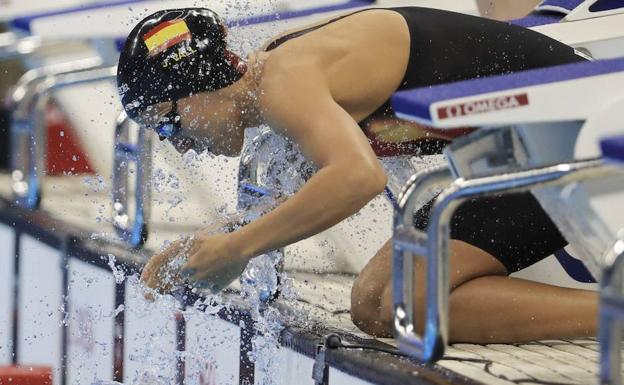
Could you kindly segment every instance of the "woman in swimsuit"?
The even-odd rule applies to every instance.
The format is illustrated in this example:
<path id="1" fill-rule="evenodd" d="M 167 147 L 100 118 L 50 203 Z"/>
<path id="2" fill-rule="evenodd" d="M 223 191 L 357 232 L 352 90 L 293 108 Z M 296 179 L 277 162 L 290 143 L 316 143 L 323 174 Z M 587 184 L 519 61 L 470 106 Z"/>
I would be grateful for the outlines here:
<path id="1" fill-rule="evenodd" d="M 169 140 L 181 154 L 191 149 L 236 157 L 242 149 L 244 128 L 267 124 L 276 132 L 293 140 L 319 169 L 297 193 L 255 221 L 231 233 L 200 232 L 194 235 L 185 269 L 194 279 L 210 281 L 216 291 L 235 279 L 253 257 L 315 235 L 354 214 L 383 190 L 387 179 L 377 157 L 401 152 L 436 153 L 449 139 L 395 118 L 387 100 L 398 90 L 580 61 L 573 49 L 536 32 L 505 23 L 446 11 L 414 7 L 363 10 L 281 36 L 244 60 L 229 51 L 225 42 L 226 29 L 215 13 L 205 9 L 182 9 L 157 12 L 140 22 L 130 34 L 120 58 L 118 80 L 123 105 L 130 118 L 156 131 L 163 140 Z M 566 242 L 530 193 L 465 202 L 453 218 L 451 248 L 450 341 L 455 342 L 508 342 L 596 335 L 597 294 L 587 291 L 567 289 L 508 277 L 512 273 L 542 259 L 565 246 Z M 359 328 L 376 336 L 392 335 L 391 247 L 388 241 L 359 275 L 352 289 L 352 319 Z M 164 266 L 184 248 L 183 242 L 176 242 L 149 261 L 141 277 L 148 286 L 164 291 L 170 288 L 162 281 Z M 376 141 L 376 131 L 399 125 L 406 139 L 400 146 L 385 146 Z M 415 308 L 424 309 L 423 264 L 416 264 Z M 427 205 L 415 217 L 416 226 L 426 226 Z M 422 314 L 416 317 L 422 328 Z"/>

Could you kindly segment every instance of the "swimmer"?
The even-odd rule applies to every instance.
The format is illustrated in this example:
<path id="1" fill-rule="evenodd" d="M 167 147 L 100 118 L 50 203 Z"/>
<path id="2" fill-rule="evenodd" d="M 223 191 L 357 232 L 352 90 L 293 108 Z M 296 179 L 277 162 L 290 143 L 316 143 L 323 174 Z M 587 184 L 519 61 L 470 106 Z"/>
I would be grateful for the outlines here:
<path id="1" fill-rule="evenodd" d="M 278 36 L 244 59 L 227 50 L 225 25 L 214 12 L 201 8 L 160 11 L 142 20 L 131 32 L 121 53 L 118 69 L 119 94 L 128 116 L 171 143 L 181 154 L 191 149 L 232 156 L 240 154 L 245 128 L 267 124 L 278 133 L 291 139 L 319 169 L 296 194 L 253 222 L 229 233 L 200 232 L 194 235 L 184 270 L 193 280 L 210 282 L 216 291 L 238 277 L 250 259 L 321 232 L 352 215 L 383 191 L 387 179 L 377 155 L 437 153 L 452 138 L 395 117 L 387 100 L 398 90 L 580 61 L 573 49 L 538 33 L 505 23 L 436 9 L 405 7 L 401 8 L 361 10 Z M 562 288 L 508 277 L 512 273 L 543 259 L 567 243 L 530 193 L 465 202 L 453 218 L 451 250 L 450 341 L 479 343 L 508 342 L 596 335 L 597 293 Z M 375 336 L 392 336 L 391 242 L 386 243 L 367 265 L 353 285 L 351 315 L 356 326 Z M 178 241 L 149 261 L 141 277 L 150 287 L 166 291 L 156 273 L 185 246 Z M 418 263 L 415 281 L 416 307 L 424 309 L 423 265 Z M 426 205 L 415 217 L 416 226 L 425 227 L 429 212 Z M 417 314 L 418 325 L 422 328 L 423 314 Z"/>

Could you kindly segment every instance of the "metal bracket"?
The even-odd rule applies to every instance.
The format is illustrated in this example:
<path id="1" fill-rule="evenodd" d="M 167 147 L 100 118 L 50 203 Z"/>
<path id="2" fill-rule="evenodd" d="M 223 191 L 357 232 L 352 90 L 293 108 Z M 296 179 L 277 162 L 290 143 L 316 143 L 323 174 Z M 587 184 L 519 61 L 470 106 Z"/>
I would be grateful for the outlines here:
<path id="1" fill-rule="evenodd" d="M 431 191 L 447 185 L 453 181 L 450 169 L 444 165 L 424 170 L 414 175 L 406 185 L 399 196 L 398 205 L 399 209 L 395 211 L 393 240 L 393 282 L 394 324 L 395 332 L 400 349 L 415 357 L 424 361 L 435 361 L 443 354 L 445 338 L 440 337 L 445 328 L 441 328 L 440 323 L 445 325 L 445 321 L 438 316 L 444 300 L 443 291 L 438 283 L 439 271 L 441 267 L 437 262 L 431 263 L 427 257 L 428 270 L 426 286 L 427 312 L 424 335 L 420 337 L 416 331 L 414 317 L 414 259 L 418 257 L 424 257 L 428 256 L 427 238 L 425 233 L 415 228 L 413 224 L 413 217 L 420 203 L 424 203 L 431 198 Z"/>
<path id="2" fill-rule="evenodd" d="M 529 162 L 529 153 L 524 142 L 523 138 L 515 127 L 508 126 L 492 130 L 478 130 L 467 136 L 458 138 L 446 147 L 444 152 L 454 175 L 466 178 L 472 178 L 502 173 L 514 172 L 532 167 Z"/>
<path id="3" fill-rule="evenodd" d="M 312 375 L 315 385 L 325 385 L 329 384 L 329 363 L 328 365 L 326 354 L 328 350 L 337 348 L 342 345 L 340 337 L 334 334 L 330 334 L 325 337 L 323 343 L 319 343 L 316 348 L 315 361 L 313 365 L 313 371 Z"/>
<path id="4" fill-rule="evenodd" d="M 113 224 L 118 235 L 124 242 L 134 248 L 140 248 L 148 238 L 148 226 L 151 210 L 151 190 L 150 185 L 152 165 L 151 153 L 152 147 L 150 131 L 139 128 L 134 142 L 129 129 L 133 124 L 123 111 L 117 119 L 115 130 L 115 141 L 113 161 L 113 184 L 112 188 L 113 204 Z M 134 192 L 134 200 L 129 200 L 130 189 Z M 135 165 L 134 171 L 129 167 L 133 164 Z M 134 215 L 129 214 L 133 207 Z"/>
<path id="5" fill-rule="evenodd" d="M 238 189 L 237 204 L 239 210 L 247 210 L 257 204 L 258 199 L 276 197 L 277 193 L 266 186 L 261 185 L 259 175 L 260 171 L 261 151 L 265 150 L 274 134 L 268 130 L 263 130 L 257 136 L 253 138 L 252 143 L 244 148 L 241 154 L 240 159 L 238 177 Z"/>
<path id="6" fill-rule="evenodd" d="M 313 370 L 312 377 L 314 381 L 315 385 L 327 385 L 329 382 L 329 368 L 326 361 L 326 352 L 327 348 L 326 344 L 318 344 L 316 350 L 315 361 L 313 365 Z"/>
<path id="7" fill-rule="evenodd" d="M 619 239 L 607 252 L 603 258 L 604 266 L 602 270 L 600 297 L 599 324 L 599 333 L 598 338 L 600 349 L 600 384 L 607 385 L 618 385 L 622 383 L 622 367 L 621 354 L 624 320 L 624 248 L 624 239 Z"/>
<path id="8" fill-rule="evenodd" d="M 113 79 L 116 75 L 116 67 L 91 68 L 71 71 L 51 74 L 47 71 L 42 71 L 36 76 L 30 75 L 23 85 L 25 89 L 18 88 L 14 91 L 12 100 L 17 104 L 12 116 L 11 133 L 12 189 L 15 197 L 15 201 L 18 205 L 30 209 L 38 209 L 41 199 L 41 180 L 44 173 L 46 153 L 46 108 L 52 93 L 59 89 L 82 84 Z M 67 71 L 70 67 L 62 67 Z"/>
<path id="9" fill-rule="evenodd" d="M 24 36 L 11 32 L 0 33 L 0 61 L 4 61 L 9 60 L 33 53 L 43 45 L 41 37 L 37 36 Z"/>
<path id="10" fill-rule="evenodd" d="M 99 49 L 105 47 L 106 45 L 111 46 L 115 44 L 111 39 L 101 38 L 94 39 L 46 40 L 42 36 L 8 32 L 0 33 L 0 62 L 10 60 L 17 59 L 46 50 L 50 52 L 63 52 L 66 48 L 67 43 L 83 43 L 92 45 L 99 51 L 101 57 L 104 58 L 110 57 L 103 54 Z M 112 61 L 109 61 L 108 65 L 113 65 Z"/>
<path id="11" fill-rule="evenodd" d="M 601 160 L 589 160 L 551 166 L 506 174 L 474 178 L 466 180 L 462 178 L 457 179 L 441 192 L 435 200 L 431 212 L 426 238 L 414 228 L 411 219 L 415 206 L 414 201 L 422 190 L 416 187 L 431 185 L 435 182 L 443 182 L 446 176 L 440 168 L 417 175 L 405 189 L 399 201 L 400 210 L 395 216 L 395 224 L 393 266 L 394 324 L 399 346 L 402 350 L 420 360 L 430 362 L 437 360 L 442 356 L 448 339 L 448 299 L 450 290 L 449 281 L 449 245 L 451 219 L 456 208 L 467 199 L 509 193 L 529 191 L 533 188 L 568 184 L 575 181 L 606 177 L 617 174 L 618 170 L 613 166 L 607 165 Z M 413 285 L 413 254 L 422 254 L 427 260 L 426 285 L 426 297 L 427 303 L 424 338 L 416 334 L 413 316 Z"/>
<path id="12" fill-rule="evenodd" d="M 276 186 L 267 186 L 264 181 L 266 174 L 270 174 L 276 165 L 272 162 L 277 138 L 275 133 L 267 129 L 263 129 L 252 141 L 250 145 L 243 149 L 240 159 L 238 178 L 238 209 L 247 213 L 253 212 L 253 208 L 264 204 L 269 206 L 283 194 Z M 260 294 L 260 300 L 264 302 L 270 302 L 279 297 L 280 275 L 283 270 L 283 264 L 284 248 L 268 253 L 273 262 L 265 263 L 249 264 L 241 277 L 245 284 L 259 285 L 270 274 L 276 274 L 275 285 L 266 285 Z M 268 272 L 264 269 L 273 269 L 273 265 L 275 272 Z M 256 218 L 250 218 L 248 213 L 248 220 L 252 220 Z M 254 216 L 260 214 L 255 212 Z"/>
<path id="13" fill-rule="evenodd" d="M 9 96 L 8 101 L 15 110 L 14 116 L 19 119 L 27 119 L 28 117 L 33 100 L 36 96 L 35 91 L 35 85 L 51 76 L 58 76 L 96 69 L 102 66 L 102 59 L 98 57 L 93 57 L 84 59 L 50 65 L 30 70 L 23 74 L 13 88 Z"/>
<path id="14" fill-rule="evenodd" d="M 239 210 L 258 205 L 258 198 L 266 197 L 272 199 L 276 199 L 282 196 L 294 193 L 297 188 L 310 178 L 314 171 L 314 166 L 308 161 L 303 158 L 294 143 L 276 134 L 267 128 L 263 128 L 250 144 L 243 149 L 240 162 L 238 179 L 239 187 Z M 301 180 L 290 183 L 290 179 L 300 178 Z"/>

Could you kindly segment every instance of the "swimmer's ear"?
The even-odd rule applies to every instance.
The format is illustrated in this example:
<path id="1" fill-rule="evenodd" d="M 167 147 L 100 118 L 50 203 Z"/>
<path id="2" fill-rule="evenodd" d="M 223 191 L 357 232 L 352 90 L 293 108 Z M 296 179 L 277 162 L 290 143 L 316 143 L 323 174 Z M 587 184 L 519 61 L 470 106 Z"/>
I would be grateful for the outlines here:
<path id="1" fill-rule="evenodd" d="M 246 73 L 248 69 L 248 67 L 247 62 L 246 62 L 242 60 L 236 65 L 236 70 L 242 75 Z"/>
<path id="2" fill-rule="evenodd" d="M 220 31 L 222 35 L 223 38 L 227 37 L 228 33 L 228 29 L 227 28 L 222 21 L 219 26 L 220 27 Z"/>
<path id="3" fill-rule="evenodd" d="M 224 51 L 224 55 L 231 65 L 235 67 L 238 73 L 242 75 L 246 73 L 248 68 L 246 61 L 242 59 L 236 54 L 226 49 Z"/>
<path id="4" fill-rule="evenodd" d="M 151 288 L 144 284 L 140 286 L 140 292 L 145 300 L 149 301 L 150 302 L 154 302 L 156 298 L 159 294 L 156 290 Z"/>

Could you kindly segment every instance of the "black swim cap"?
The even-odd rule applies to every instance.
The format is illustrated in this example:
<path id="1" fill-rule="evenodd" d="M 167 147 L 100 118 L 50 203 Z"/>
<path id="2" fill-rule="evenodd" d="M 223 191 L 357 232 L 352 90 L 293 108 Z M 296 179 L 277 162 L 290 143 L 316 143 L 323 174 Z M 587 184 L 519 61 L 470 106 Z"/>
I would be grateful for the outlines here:
<path id="1" fill-rule="evenodd" d="M 218 15 L 209 9 L 201 8 L 185 8 L 159 11 L 143 19 L 130 33 L 120 54 L 117 76 L 118 90 L 125 110 L 130 118 L 137 118 L 147 107 L 158 103 L 176 100 L 198 93 L 223 88 L 240 79 L 244 72 L 239 65 L 239 58 L 227 50 L 225 39 L 227 30 Z"/>

